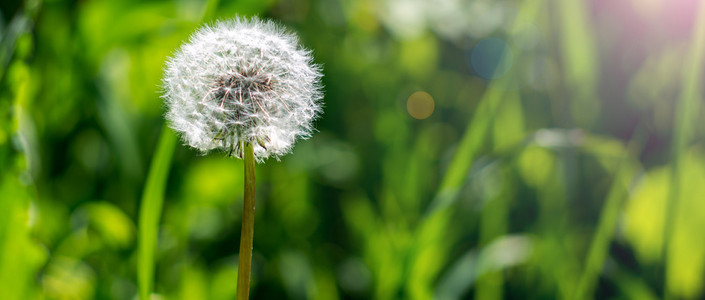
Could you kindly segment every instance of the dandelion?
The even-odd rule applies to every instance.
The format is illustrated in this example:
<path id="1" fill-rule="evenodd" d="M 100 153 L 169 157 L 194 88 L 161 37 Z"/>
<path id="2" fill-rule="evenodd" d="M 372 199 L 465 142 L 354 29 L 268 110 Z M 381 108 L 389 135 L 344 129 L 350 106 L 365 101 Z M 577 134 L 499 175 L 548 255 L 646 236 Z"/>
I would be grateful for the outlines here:
<path id="1" fill-rule="evenodd" d="M 175 54 L 167 63 L 163 84 L 169 125 L 180 134 L 185 143 L 205 153 L 215 149 L 221 149 L 245 161 L 245 179 L 242 226 L 238 270 L 237 299 L 248 299 L 254 227 L 255 171 L 255 160 L 261 162 L 270 157 L 278 158 L 289 152 L 298 138 L 308 138 L 312 132 L 312 121 L 319 115 L 322 96 L 320 80 L 322 76 L 319 66 L 312 63 L 311 52 L 300 47 L 297 38 L 272 22 L 254 19 L 236 19 L 200 28 Z"/>
<path id="2" fill-rule="evenodd" d="M 180 133 L 185 143 L 205 153 L 214 149 L 222 149 L 230 155 L 244 158 L 244 143 L 253 143 L 255 158 L 260 162 L 269 157 L 277 158 L 289 152 L 297 138 L 308 138 L 312 131 L 312 122 L 320 112 L 319 102 L 322 97 L 320 81 L 321 75 L 320 68 L 312 62 L 311 51 L 300 48 L 296 37 L 270 21 L 238 18 L 230 21 L 219 22 L 212 27 L 206 26 L 197 31 L 168 62 L 163 82 L 165 98 L 168 110 L 166 116 L 172 128 Z"/>

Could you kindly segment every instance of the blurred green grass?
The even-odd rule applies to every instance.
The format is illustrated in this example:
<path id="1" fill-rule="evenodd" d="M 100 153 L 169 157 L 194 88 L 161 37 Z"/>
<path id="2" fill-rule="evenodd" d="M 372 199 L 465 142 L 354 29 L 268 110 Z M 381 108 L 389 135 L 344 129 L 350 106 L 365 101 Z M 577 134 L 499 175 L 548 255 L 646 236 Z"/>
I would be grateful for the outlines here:
<path id="1" fill-rule="evenodd" d="M 574 299 L 578 298 L 653 299 L 664 297 L 694 299 L 703 297 L 705 240 L 700 233 L 705 215 L 701 186 L 705 183 L 702 101 L 705 6 L 696 1 L 506 0 L 407 0 L 131 1 L 49 1 L 29 0 L 0 3 L 0 228 L 0 289 L 3 299 L 135 299 L 149 290 L 166 299 L 234 299 L 242 196 L 242 163 L 219 152 L 202 156 L 165 133 L 159 85 L 164 61 L 201 23 L 245 14 L 276 19 L 298 34 L 324 68 L 325 108 L 312 139 L 298 142 L 292 154 L 259 165 L 252 296 L 256 299 Z M 407 110 L 407 100 L 417 91 L 429 93 L 434 109 L 427 119 L 414 119 Z"/>

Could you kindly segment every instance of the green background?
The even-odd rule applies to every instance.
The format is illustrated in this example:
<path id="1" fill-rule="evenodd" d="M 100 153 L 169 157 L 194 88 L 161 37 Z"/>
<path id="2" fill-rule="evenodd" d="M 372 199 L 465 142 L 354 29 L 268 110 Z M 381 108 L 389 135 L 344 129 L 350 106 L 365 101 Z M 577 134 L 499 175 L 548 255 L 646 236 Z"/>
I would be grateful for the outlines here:
<path id="1" fill-rule="evenodd" d="M 251 296 L 255 299 L 645 299 L 702 297 L 705 277 L 705 162 L 702 97 L 705 44 L 705 4 L 688 0 L 523 0 L 377 0 L 112 1 L 9 0 L 0 5 L 0 299 L 137 299 L 140 286 L 145 293 L 153 267 L 153 299 L 234 299 L 243 192 L 243 163 L 219 151 L 204 155 L 181 144 L 164 124 L 160 85 L 165 60 L 199 26 L 239 15 L 272 18 L 296 33 L 324 70 L 324 112 L 311 139 L 299 141 L 290 155 L 257 165 L 257 202 Z M 416 119 L 409 114 L 416 100 L 434 109 L 428 118 Z M 154 259 L 138 257 L 138 248 L 155 251 Z"/>

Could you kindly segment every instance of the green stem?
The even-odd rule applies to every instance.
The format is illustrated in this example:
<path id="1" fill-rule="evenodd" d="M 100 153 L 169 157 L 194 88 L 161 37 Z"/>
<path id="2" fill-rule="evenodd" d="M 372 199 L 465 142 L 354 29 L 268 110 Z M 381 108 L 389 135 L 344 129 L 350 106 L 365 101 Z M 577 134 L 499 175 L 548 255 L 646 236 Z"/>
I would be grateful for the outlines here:
<path id="1" fill-rule="evenodd" d="M 238 270 L 237 295 L 237 300 L 247 300 L 249 296 L 251 265 L 253 244 L 254 230 L 255 196 L 255 162 L 253 145 L 250 143 L 245 143 L 244 148 L 244 173 L 245 177 L 244 184 L 244 192 L 242 225 L 240 246 Z"/>

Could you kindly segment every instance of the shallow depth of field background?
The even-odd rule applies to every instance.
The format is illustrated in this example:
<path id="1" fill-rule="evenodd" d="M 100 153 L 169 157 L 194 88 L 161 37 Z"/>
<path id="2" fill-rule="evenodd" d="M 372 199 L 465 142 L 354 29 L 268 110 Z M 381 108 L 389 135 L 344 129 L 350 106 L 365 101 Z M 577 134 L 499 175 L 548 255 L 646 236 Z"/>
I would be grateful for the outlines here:
<path id="1" fill-rule="evenodd" d="M 612 298 L 616 299 L 699 298 L 705 296 L 705 124 L 702 111 L 704 76 L 705 5 L 696 0 L 291 0 L 205 1 L 9 0 L 0 5 L 0 299 L 136 299 L 138 211 L 146 179 L 160 135 L 165 134 L 160 85 L 164 60 L 201 24 L 240 15 L 273 18 L 297 34 L 324 69 L 325 107 L 313 138 L 298 142 L 290 155 L 258 165 L 252 297 L 256 299 L 545 299 Z M 242 201 L 242 162 L 217 151 L 204 156 L 179 143 L 171 160 L 160 226 L 155 268 L 155 299 L 234 299 Z"/>

